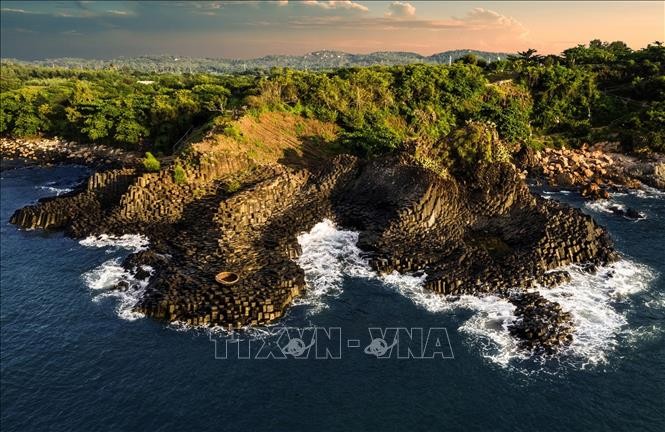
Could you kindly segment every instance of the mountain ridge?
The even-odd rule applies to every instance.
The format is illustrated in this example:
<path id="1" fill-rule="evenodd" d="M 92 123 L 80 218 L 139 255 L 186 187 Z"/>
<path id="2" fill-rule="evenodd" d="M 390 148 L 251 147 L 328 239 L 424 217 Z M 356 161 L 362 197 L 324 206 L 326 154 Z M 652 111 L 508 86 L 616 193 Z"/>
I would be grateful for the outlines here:
<path id="1" fill-rule="evenodd" d="M 394 65 L 416 63 L 445 64 L 467 55 L 472 54 L 487 61 L 494 61 L 508 57 L 509 53 L 483 51 L 468 49 L 460 49 L 439 52 L 428 56 L 406 51 L 380 51 L 363 54 L 356 54 L 332 50 L 319 50 L 300 55 L 268 55 L 250 59 L 236 59 L 201 57 L 183 57 L 172 55 L 149 55 L 130 57 L 118 57 L 111 59 L 88 59 L 67 57 L 36 60 L 24 60 L 7 58 L 2 61 L 28 65 L 74 68 L 105 69 L 111 67 L 126 68 L 149 72 L 231 73 L 258 70 L 265 70 L 274 67 L 287 67 L 295 69 L 314 70 L 381 65 Z"/>

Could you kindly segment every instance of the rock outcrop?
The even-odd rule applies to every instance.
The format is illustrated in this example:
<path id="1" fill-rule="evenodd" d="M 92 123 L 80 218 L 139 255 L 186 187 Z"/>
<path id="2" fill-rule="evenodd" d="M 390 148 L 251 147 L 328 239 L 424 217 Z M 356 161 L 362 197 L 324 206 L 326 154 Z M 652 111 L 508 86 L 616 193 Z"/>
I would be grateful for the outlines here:
<path id="1" fill-rule="evenodd" d="M 82 145 L 76 142 L 63 140 L 56 138 L 50 139 L 46 138 L 28 139 L 0 138 L 0 154 L 2 161 L 1 169 L 11 168 L 15 162 L 20 162 L 21 167 L 27 164 L 39 164 L 39 165 L 64 163 L 79 164 L 100 168 L 117 168 L 140 165 L 141 158 L 137 153 L 129 152 L 124 150 L 103 145 Z"/>
<path id="2" fill-rule="evenodd" d="M 600 143 L 590 147 L 583 146 L 579 149 L 560 149 L 546 148 L 542 151 L 530 151 L 525 148 L 519 158 L 520 165 L 525 169 L 533 174 L 545 177 L 549 184 L 556 187 L 570 187 L 579 188 L 582 196 L 593 199 L 609 198 L 609 191 L 624 189 L 639 189 L 644 184 L 661 189 L 665 189 L 665 157 L 654 155 L 650 158 L 640 158 L 619 153 L 618 144 Z"/>
<path id="3" fill-rule="evenodd" d="M 445 295 L 494 293 L 515 303 L 519 318 L 510 331 L 523 340 L 524 349 L 550 352 L 571 340 L 572 318 L 557 305 L 528 290 L 536 286 L 556 284 L 566 279 L 566 272 L 551 272 L 559 267 L 574 264 L 600 265 L 616 259 L 606 232 L 589 217 L 559 203 L 533 197 L 512 164 L 482 164 L 468 179 L 444 178 L 404 154 L 365 161 L 343 154 L 315 168 L 289 167 L 274 163 L 257 166 L 242 158 L 197 158 L 184 161 L 188 180 L 181 185 L 173 180 L 172 167 L 150 175 L 129 169 L 104 171 L 91 177 L 86 186 L 65 196 L 46 200 L 17 211 L 10 221 L 26 228 L 65 228 L 71 235 L 143 233 L 151 239 L 151 249 L 127 257 L 126 266 L 133 269 L 148 264 L 156 270 L 136 310 L 165 321 L 180 321 L 193 325 L 219 325 L 232 328 L 270 323 L 280 318 L 295 298 L 306 290 L 304 274 L 294 261 L 301 252 L 296 236 L 327 217 L 342 227 L 359 230 L 359 247 L 366 252 L 371 266 L 379 272 L 427 272 L 426 288 Z M 237 283 L 225 284 L 214 280 L 218 272 L 231 272 L 239 276 Z"/>

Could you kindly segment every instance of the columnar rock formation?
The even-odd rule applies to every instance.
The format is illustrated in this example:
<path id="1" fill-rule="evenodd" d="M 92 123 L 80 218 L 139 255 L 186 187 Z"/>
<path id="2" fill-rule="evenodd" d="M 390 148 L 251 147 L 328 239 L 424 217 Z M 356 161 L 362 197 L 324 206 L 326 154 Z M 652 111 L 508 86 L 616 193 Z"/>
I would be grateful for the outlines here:
<path id="1" fill-rule="evenodd" d="M 182 161 L 188 175 L 185 184 L 175 183 L 170 168 L 151 175 L 130 170 L 114 170 L 93 175 L 86 186 L 63 197 L 46 200 L 17 211 L 11 221 L 23 227 L 66 228 L 72 235 L 142 233 L 150 237 L 152 247 L 127 258 L 126 266 L 131 269 L 150 264 L 156 271 L 136 309 L 156 318 L 198 325 L 219 325 L 234 327 L 269 323 L 281 317 L 294 299 L 306 289 L 303 272 L 293 260 L 301 254 L 296 236 L 325 218 L 360 232 L 359 247 L 367 253 L 370 265 L 379 272 L 427 272 L 426 288 L 444 295 L 493 293 L 507 298 L 516 305 L 519 318 L 510 332 L 523 340 L 525 349 L 551 351 L 570 341 L 571 317 L 557 305 L 526 289 L 565 281 L 566 273 L 550 271 L 569 264 L 603 264 L 615 258 L 606 232 L 585 215 L 560 204 L 532 196 L 512 164 L 482 164 L 468 179 L 444 178 L 418 164 L 408 154 L 363 161 L 351 156 L 339 156 L 318 168 L 291 168 L 277 164 L 254 166 L 243 158 L 199 158 Z M 214 279 L 222 270 L 239 275 L 238 283 L 225 286 Z"/>

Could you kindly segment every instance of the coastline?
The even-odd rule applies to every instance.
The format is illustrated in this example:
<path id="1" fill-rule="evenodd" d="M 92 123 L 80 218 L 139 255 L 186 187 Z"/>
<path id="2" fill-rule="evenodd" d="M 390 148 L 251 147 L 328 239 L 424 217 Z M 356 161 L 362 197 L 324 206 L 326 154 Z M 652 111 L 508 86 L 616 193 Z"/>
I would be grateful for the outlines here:
<path id="1" fill-rule="evenodd" d="M 44 166 L 59 164 L 78 164 L 101 170 L 105 169 L 125 167 L 135 167 L 140 165 L 141 154 L 103 145 L 87 145 L 56 138 L 41 138 L 23 139 L 2 137 L 0 141 L 0 154 L 1 158 L 0 171 L 11 169 L 16 167 L 33 165 Z"/>
<path id="2" fill-rule="evenodd" d="M 244 160 L 202 157 L 187 162 L 187 183 L 175 183 L 171 167 L 149 174 L 132 168 L 99 170 L 78 190 L 16 211 L 11 222 L 25 228 L 63 229 L 74 238 L 103 234 L 143 234 L 150 239 L 150 248 L 130 255 L 122 265 L 145 287 L 135 311 L 168 322 L 235 328 L 272 323 L 280 319 L 294 301 L 308 290 L 303 271 L 294 261 L 302 253 L 296 237 L 328 217 L 338 225 L 360 231 L 358 247 L 368 254 L 370 268 L 382 274 L 426 271 L 425 289 L 443 296 L 498 294 L 516 306 L 518 319 L 510 332 L 527 352 L 552 353 L 572 342 L 572 318 L 555 303 L 536 293 L 523 292 L 527 287 L 563 284 L 569 277 L 565 271 L 551 271 L 570 264 L 590 264 L 589 271 L 616 259 L 607 233 L 589 218 L 570 208 L 532 196 L 519 172 L 510 165 L 495 164 L 481 167 L 470 183 L 441 178 L 410 159 L 408 155 L 380 158 L 370 162 L 340 155 L 325 167 L 296 169 L 277 164 L 262 165 L 240 179 L 240 186 L 235 192 L 228 189 L 229 179 L 245 166 Z M 219 271 L 232 271 L 241 276 L 239 284 L 225 287 L 213 279 Z M 155 270 L 153 274 L 137 271 L 145 266 Z"/>
<path id="3" fill-rule="evenodd" d="M 643 184 L 661 190 L 665 190 L 665 155 L 653 153 L 639 156 L 620 153 L 619 143 L 603 142 L 577 149 L 563 149 L 545 148 L 541 151 L 525 150 L 518 155 L 518 164 L 531 175 L 540 178 L 552 187 L 567 188 L 574 188 L 584 197 L 591 200 L 607 198 L 609 193 L 631 189 L 641 189 Z"/>

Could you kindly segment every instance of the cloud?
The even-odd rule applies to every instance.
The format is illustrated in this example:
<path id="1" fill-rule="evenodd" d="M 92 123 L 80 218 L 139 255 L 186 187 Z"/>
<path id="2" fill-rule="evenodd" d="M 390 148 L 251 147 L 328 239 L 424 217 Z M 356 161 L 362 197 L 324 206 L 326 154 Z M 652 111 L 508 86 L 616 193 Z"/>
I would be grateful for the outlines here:
<path id="1" fill-rule="evenodd" d="M 305 28 L 309 27 L 316 28 L 324 27 L 352 29 L 365 28 L 375 30 L 412 29 L 428 29 L 433 30 L 456 29 L 462 28 L 462 24 L 458 21 L 446 20 L 429 20 L 413 18 L 408 18 L 396 19 L 392 17 L 351 18 L 338 16 L 329 16 L 327 17 L 305 17 L 294 19 L 289 22 L 289 26 Z"/>
<path id="2" fill-rule="evenodd" d="M 402 17 L 411 17 L 415 16 L 416 8 L 408 2 L 397 1 L 393 1 L 388 7 L 388 11 L 385 15 L 388 17 L 393 17 L 397 18 Z"/>
<path id="3" fill-rule="evenodd" d="M 59 18 L 80 18 L 84 19 L 89 18 L 97 18 L 113 16 L 114 17 L 121 17 L 134 15 L 133 11 L 120 10 L 116 9 L 100 11 L 95 11 L 89 8 L 85 7 L 86 2 L 76 2 L 77 8 L 71 8 L 59 11 L 37 11 L 14 8 L 1 8 L 0 11 L 4 13 L 23 15 L 29 15 L 33 17 L 37 16 L 41 16 Z"/>
<path id="4" fill-rule="evenodd" d="M 325 1 L 321 0 L 306 0 L 301 3 L 307 6 L 313 6 L 329 10 L 334 9 L 338 9 L 355 10 L 365 12 L 370 11 L 367 7 L 358 3 L 348 0 L 329 0 Z"/>
<path id="5" fill-rule="evenodd" d="M 464 18 L 432 19 L 423 19 L 415 16 L 415 7 L 405 2 L 396 1 L 391 4 L 388 12 L 382 17 L 358 16 L 354 18 L 337 16 L 303 17 L 296 18 L 289 20 L 289 26 L 295 28 L 320 28 L 324 27 L 350 29 L 364 28 L 370 30 L 396 30 L 400 29 L 437 31 L 454 30 L 466 32 L 472 32 L 477 35 L 494 35 L 498 38 L 523 38 L 529 33 L 524 25 L 513 18 L 505 16 L 497 12 L 481 8 L 473 8 Z"/>
<path id="6" fill-rule="evenodd" d="M 511 31 L 519 33 L 523 36 L 527 35 L 528 31 L 523 24 L 511 17 L 506 16 L 494 11 L 478 7 L 473 9 L 463 18 L 455 18 L 467 28 L 471 30 L 494 30 L 499 29 Z"/>

